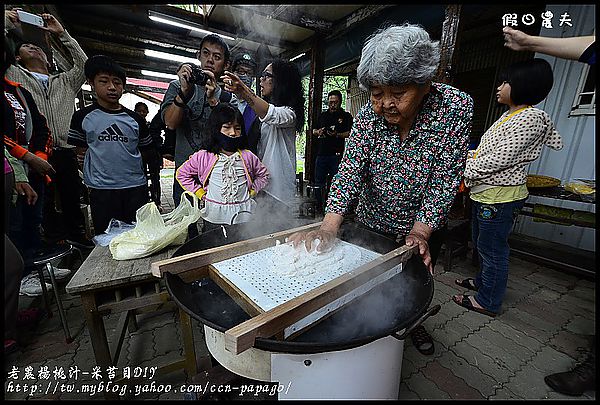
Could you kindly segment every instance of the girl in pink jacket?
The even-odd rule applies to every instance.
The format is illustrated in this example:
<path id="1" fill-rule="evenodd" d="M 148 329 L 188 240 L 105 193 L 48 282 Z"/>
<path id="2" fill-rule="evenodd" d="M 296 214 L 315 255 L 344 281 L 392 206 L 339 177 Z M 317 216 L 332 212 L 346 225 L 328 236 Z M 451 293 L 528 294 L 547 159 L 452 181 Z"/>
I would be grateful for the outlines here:
<path id="1" fill-rule="evenodd" d="M 206 149 L 195 152 L 176 172 L 176 179 L 184 189 L 193 193 L 205 202 L 200 214 L 205 222 L 203 231 L 215 228 L 210 225 L 227 225 L 248 222 L 257 205 L 253 197 L 268 184 L 269 173 L 258 157 L 248 150 L 244 149 L 246 139 L 242 137 L 244 121 L 238 109 L 227 103 L 219 103 L 212 111 L 208 119 L 206 130 L 207 138 Z"/>

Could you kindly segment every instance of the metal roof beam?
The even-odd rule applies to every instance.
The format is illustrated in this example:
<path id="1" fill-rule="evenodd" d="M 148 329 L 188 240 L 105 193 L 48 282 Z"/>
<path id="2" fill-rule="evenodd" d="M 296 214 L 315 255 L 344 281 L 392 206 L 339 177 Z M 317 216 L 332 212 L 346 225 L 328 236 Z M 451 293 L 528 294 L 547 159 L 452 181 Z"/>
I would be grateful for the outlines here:
<path id="1" fill-rule="evenodd" d="M 288 5 L 280 5 L 271 13 L 267 13 L 257 8 L 249 6 L 244 7 L 235 5 L 228 5 L 230 8 L 252 13 L 259 16 L 271 19 L 275 19 L 282 22 L 302 28 L 320 32 L 325 34 L 330 33 L 333 25 L 332 22 L 314 17 L 295 10 Z"/>

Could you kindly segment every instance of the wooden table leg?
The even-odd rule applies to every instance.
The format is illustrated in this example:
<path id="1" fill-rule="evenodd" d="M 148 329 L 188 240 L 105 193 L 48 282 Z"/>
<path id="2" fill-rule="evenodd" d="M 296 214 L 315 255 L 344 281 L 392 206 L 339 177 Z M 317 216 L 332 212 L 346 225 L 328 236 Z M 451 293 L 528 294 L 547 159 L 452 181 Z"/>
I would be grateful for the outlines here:
<path id="1" fill-rule="evenodd" d="M 182 334 L 184 350 L 185 364 L 185 368 L 189 378 L 196 375 L 198 371 L 197 370 L 196 356 L 194 343 L 192 325 L 190 316 L 186 312 L 179 308 L 179 316 Z"/>
<path id="2" fill-rule="evenodd" d="M 87 326 L 89 330 L 91 341 L 97 365 L 101 367 L 104 371 L 110 366 L 112 366 L 112 361 L 102 316 L 97 311 L 97 307 L 94 293 L 82 293 L 81 296 L 82 304 Z M 114 394 L 104 392 L 105 399 L 118 399 L 118 396 Z"/>
<path id="3" fill-rule="evenodd" d="M 106 332 L 103 321 L 103 317 L 98 313 L 94 293 L 89 294 L 85 293 L 81 295 L 82 304 L 84 311 L 86 322 L 88 327 L 96 361 L 101 367 L 107 367 L 112 365 L 112 360 L 108 343 Z"/>
<path id="4" fill-rule="evenodd" d="M 118 323 L 116 330 L 118 334 L 118 339 L 116 343 L 113 347 L 112 353 L 114 354 L 112 358 L 112 363 L 116 366 L 118 362 L 121 350 L 124 339 L 127 332 L 127 325 L 129 322 L 131 317 L 135 315 L 132 314 L 133 311 L 125 311 L 121 316 Z"/>

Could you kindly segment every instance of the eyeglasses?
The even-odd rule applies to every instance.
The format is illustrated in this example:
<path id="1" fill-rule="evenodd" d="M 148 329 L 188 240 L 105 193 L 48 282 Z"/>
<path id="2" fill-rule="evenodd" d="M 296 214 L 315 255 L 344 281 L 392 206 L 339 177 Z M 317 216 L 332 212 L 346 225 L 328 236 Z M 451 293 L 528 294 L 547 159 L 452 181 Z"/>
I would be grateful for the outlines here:
<path id="1" fill-rule="evenodd" d="M 260 76 L 260 78 L 264 79 L 273 78 L 273 74 L 266 71 L 263 71 Z"/>

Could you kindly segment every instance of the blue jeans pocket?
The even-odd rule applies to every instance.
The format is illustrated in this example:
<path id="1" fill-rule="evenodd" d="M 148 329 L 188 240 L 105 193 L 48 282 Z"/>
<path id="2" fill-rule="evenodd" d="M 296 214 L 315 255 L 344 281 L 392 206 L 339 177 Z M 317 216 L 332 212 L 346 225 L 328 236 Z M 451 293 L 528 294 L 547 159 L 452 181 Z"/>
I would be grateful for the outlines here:
<path id="1" fill-rule="evenodd" d="M 498 212 L 498 208 L 492 205 L 482 204 L 479 208 L 477 214 L 479 219 L 486 220 L 491 220 L 495 218 L 497 216 Z"/>

